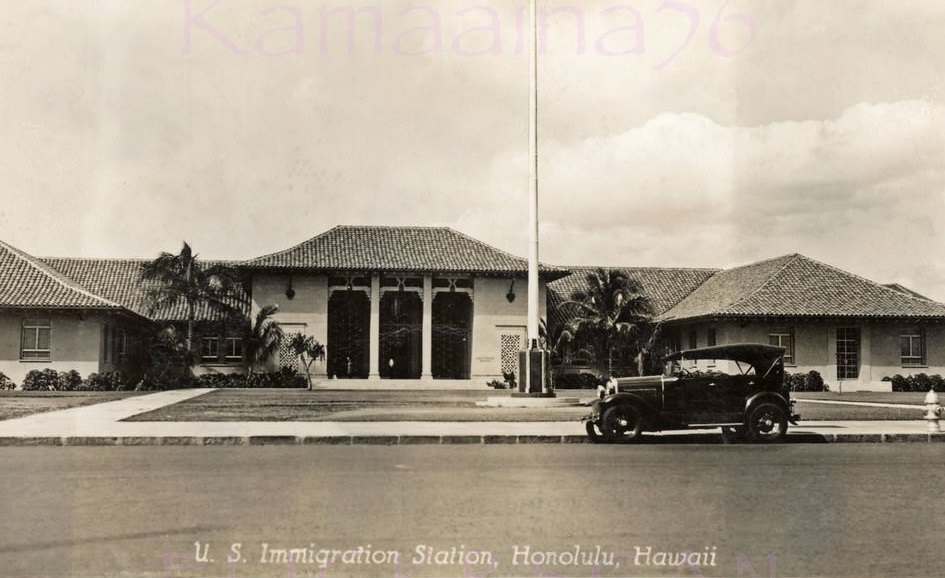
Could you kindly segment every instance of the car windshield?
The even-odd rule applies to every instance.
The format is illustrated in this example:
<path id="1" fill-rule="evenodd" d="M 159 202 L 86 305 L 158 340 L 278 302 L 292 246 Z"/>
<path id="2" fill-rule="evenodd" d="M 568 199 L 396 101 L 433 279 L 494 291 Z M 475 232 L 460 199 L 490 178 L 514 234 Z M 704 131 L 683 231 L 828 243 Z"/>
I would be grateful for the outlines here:
<path id="1" fill-rule="evenodd" d="M 679 360 L 669 361 L 664 364 L 663 376 L 669 377 L 683 375 L 691 375 L 695 374 L 731 376 L 736 375 L 757 375 L 757 369 L 752 365 L 744 361 L 728 360 L 715 360 L 711 363 L 701 367 L 697 364 L 691 361 L 684 359 Z"/>

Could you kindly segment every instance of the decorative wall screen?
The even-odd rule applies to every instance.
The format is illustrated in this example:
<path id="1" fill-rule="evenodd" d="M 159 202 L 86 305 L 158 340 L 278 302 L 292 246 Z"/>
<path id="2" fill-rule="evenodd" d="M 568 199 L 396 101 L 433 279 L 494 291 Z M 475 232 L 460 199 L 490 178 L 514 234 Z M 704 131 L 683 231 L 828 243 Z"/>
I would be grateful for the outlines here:
<path id="1" fill-rule="evenodd" d="M 503 373 L 512 372 L 518 375 L 519 369 L 519 352 L 524 348 L 525 342 L 525 328 L 505 328 L 500 334 L 500 356 L 501 370 Z"/>
<path id="2" fill-rule="evenodd" d="M 298 359 L 294 352 L 289 348 L 290 339 L 293 334 L 299 333 L 306 334 L 306 329 L 307 325 L 303 323 L 280 323 L 284 336 L 280 344 L 279 357 L 279 368 L 285 367 L 298 369 Z"/>

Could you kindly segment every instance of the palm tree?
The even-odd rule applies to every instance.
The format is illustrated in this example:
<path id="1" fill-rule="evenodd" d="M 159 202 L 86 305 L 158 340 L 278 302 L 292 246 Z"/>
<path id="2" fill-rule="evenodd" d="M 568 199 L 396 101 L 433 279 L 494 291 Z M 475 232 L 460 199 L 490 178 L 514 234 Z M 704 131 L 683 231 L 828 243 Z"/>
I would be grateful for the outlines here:
<path id="1" fill-rule="evenodd" d="M 257 366 L 272 358 L 280 348 L 283 337 L 283 330 L 273 317 L 278 310 L 278 305 L 271 304 L 263 307 L 258 312 L 252 325 L 249 329 L 245 339 L 245 349 L 247 358 L 249 362 L 249 374 L 254 373 Z"/>
<path id="2" fill-rule="evenodd" d="M 153 315 L 160 310 L 173 316 L 173 309 L 183 304 L 186 310 L 186 334 L 184 342 L 189 364 L 193 365 L 193 332 L 198 310 L 206 309 L 223 317 L 239 309 L 233 289 L 237 286 L 238 274 L 234 268 L 220 264 L 207 265 L 200 260 L 185 241 L 179 255 L 163 252 L 154 260 L 143 264 L 139 273 L 139 282 L 157 284 L 147 290 L 149 314 Z"/>
<path id="3" fill-rule="evenodd" d="M 649 321 L 653 313 L 653 308 L 648 298 L 642 294 L 642 286 L 623 271 L 599 268 L 588 273 L 586 277 L 587 289 L 575 291 L 568 300 L 559 305 L 559 309 L 564 309 L 572 316 L 562 329 L 558 343 L 567 343 L 581 337 L 597 345 L 596 352 L 606 351 L 608 376 L 613 376 L 613 355 L 618 348 L 624 346 L 642 350 L 650 336 Z"/>
<path id="4" fill-rule="evenodd" d="M 309 390 L 313 389 L 313 384 L 311 376 L 311 367 L 315 362 L 324 360 L 325 356 L 325 347 L 312 337 L 301 333 L 295 333 L 289 337 L 288 347 L 295 353 L 305 369 Z"/>

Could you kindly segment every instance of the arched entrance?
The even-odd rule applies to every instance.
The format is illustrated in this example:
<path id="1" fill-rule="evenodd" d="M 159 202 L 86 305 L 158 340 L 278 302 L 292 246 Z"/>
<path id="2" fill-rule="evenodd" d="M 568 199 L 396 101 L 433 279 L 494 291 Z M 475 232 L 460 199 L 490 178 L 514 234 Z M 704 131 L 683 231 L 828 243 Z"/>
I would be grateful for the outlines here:
<path id="1" fill-rule="evenodd" d="M 470 375 L 470 363 L 472 316 L 472 301 L 469 295 L 463 292 L 440 292 L 435 295 L 432 305 L 432 351 L 431 368 L 433 377 L 441 379 L 468 379 Z"/>
<path id="2" fill-rule="evenodd" d="M 367 294 L 362 291 L 340 290 L 332 292 L 328 305 L 327 353 L 327 370 L 329 375 L 338 378 L 367 378 L 369 370 L 370 303 Z"/>
<path id="3" fill-rule="evenodd" d="M 418 379 L 421 373 L 422 303 L 420 296 L 414 291 L 389 291 L 382 294 L 380 305 L 379 348 L 379 373 L 382 378 L 409 379 Z"/>

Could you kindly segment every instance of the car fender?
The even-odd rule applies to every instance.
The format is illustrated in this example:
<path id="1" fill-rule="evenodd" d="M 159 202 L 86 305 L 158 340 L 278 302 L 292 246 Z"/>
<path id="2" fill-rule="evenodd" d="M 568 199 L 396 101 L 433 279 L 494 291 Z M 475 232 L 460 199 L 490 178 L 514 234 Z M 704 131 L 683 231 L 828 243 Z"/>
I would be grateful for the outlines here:
<path id="1" fill-rule="evenodd" d="M 745 405 L 746 417 L 747 419 L 747 413 L 755 404 L 767 402 L 774 403 L 780 405 L 790 416 L 790 406 L 786 399 L 778 393 L 771 391 L 763 391 L 755 394 L 747 399 Z"/>
<path id="2" fill-rule="evenodd" d="M 629 392 L 620 392 L 611 394 L 602 399 L 599 405 L 599 411 L 601 416 L 605 410 L 612 406 L 624 403 L 632 404 L 646 414 L 653 415 L 658 415 L 658 411 L 649 403 L 641 397 Z"/>

